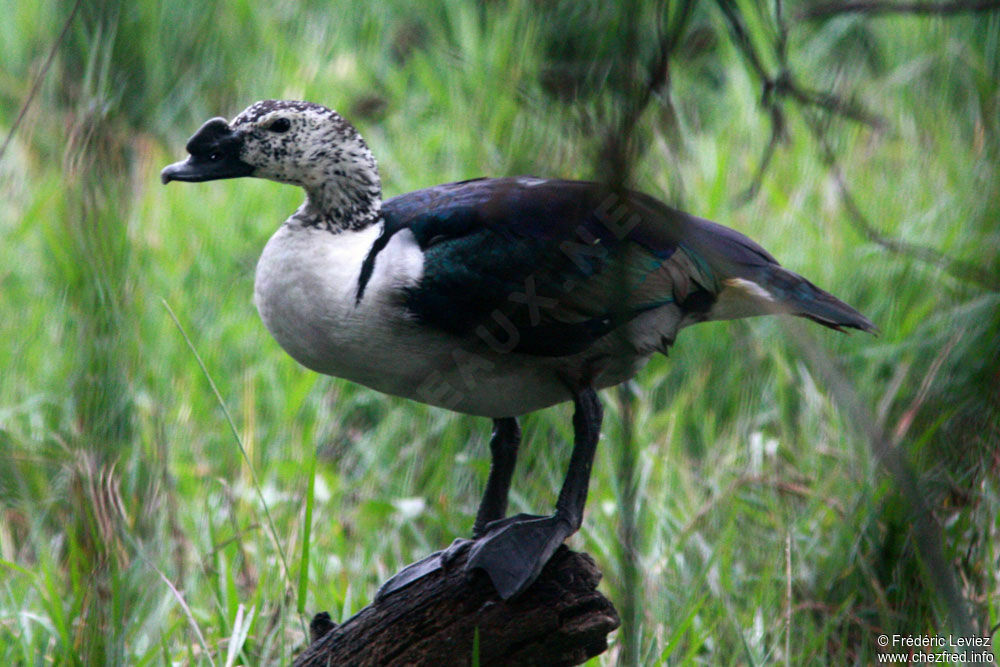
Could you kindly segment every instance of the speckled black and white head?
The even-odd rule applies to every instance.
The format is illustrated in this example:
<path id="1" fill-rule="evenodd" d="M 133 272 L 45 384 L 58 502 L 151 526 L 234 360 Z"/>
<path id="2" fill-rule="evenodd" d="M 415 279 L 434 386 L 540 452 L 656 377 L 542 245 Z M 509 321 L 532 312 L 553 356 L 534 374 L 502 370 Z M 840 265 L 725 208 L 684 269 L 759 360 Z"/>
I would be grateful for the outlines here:
<path id="1" fill-rule="evenodd" d="M 357 130 L 333 110 L 314 103 L 295 101 L 264 100 L 251 105 L 228 123 L 222 117 L 207 121 L 188 142 L 189 160 L 168 166 L 161 175 L 163 181 L 201 181 L 244 176 L 254 176 L 304 187 L 308 200 L 292 219 L 299 224 L 322 227 L 335 231 L 364 228 L 379 220 L 381 208 L 381 184 L 375 159 Z"/>

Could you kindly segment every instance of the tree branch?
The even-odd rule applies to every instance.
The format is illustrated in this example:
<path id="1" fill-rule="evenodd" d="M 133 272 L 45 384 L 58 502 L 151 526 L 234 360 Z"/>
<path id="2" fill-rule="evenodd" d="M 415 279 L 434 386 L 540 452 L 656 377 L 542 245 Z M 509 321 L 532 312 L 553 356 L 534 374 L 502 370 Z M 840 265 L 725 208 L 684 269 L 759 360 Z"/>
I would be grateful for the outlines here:
<path id="1" fill-rule="evenodd" d="M 1000 287 L 997 276 L 986 269 L 975 264 L 954 258 L 934 248 L 884 236 L 872 223 L 863 212 L 848 187 L 845 176 L 820 124 L 808 114 L 804 114 L 810 129 L 821 149 L 821 158 L 831 171 L 841 199 L 848 214 L 848 220 L 868 240 L 891 252 L 909 256 L 926 263 L 931 264 L 956 277 L 976 284 L 989 291 L 997 291 Z"/>
<path id="2" fill-rule="evenodd" d="M 510 601 L 501 600 L 484 572 L 474 571 L 471 576 L 463 569 L 467 551 L 446 569 L 434 572 L 372 604 L 337 627 L 325 613 L 317 614 L 311 625 L 312 644 L 295 659 L 294 667 L 317 667 L 329 665 L 454 664 L 504 665 L 509 664 L 577 665 L 607 650 L 607 635 L 621 624 L 617 613 L 611 603 L 595 589 L 602 575 L 589 555 L 573 552 L 563 546 L 556 552 L 535 583 L 522 595 Z"/>
<path id="3" fill-rule="evenodd" d="M 2 159 L 15 133 L 26 114 L 48 71 L 61 44 L 64 40 L 83 1 L 77 0 L 74 4 L 57 38 L 53 44 L 45 61 L 34 81 L 27 97 L 21 107 L 17 116 L 12 124 L 0 149 L 0 159 Z"/>

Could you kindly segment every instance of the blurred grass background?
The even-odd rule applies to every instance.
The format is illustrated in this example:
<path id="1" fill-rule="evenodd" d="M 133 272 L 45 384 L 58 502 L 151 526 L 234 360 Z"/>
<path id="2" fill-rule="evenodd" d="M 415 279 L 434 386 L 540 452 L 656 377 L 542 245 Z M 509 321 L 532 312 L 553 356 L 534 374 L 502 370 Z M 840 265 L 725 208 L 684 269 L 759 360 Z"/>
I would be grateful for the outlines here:
<path id="1" fill-rule="evenodd" d="M 302 199 L 296 188 L 246 180 L 163 188 L 157 176 L 201 122 L 264 98 L 308 99 L 336 108 L 358 127 L 379 159 L 386 196 L 452 180 L 523 173 L 600 179 L 609 125 L 653 54 L 662 25 L 677 27 L 682 9 L 641 2 L 598 10 L 576 3 L 446 2 L 433 7 L 403 2 L 18 2 L 0 27 L 0 132 L 8 137 L 36 81 L 41 83 L 0 162 L 0 664 L 265 664 L 286 662 L 303 645 L 308 618 L 322 609 L 341 621 L 368 603 L 378 584 L 399 567 L 469 532 L 487 468 L 488 423 L 382 395 L 300 369 L 267 335 L 250 304 L 254 263 L 266 239 Z M 872 663 L 878 634 L 944 634 L 959 626 L 990 635 L 1000 622 L 1000 319 L 997 294 L 1000 233 L 1000 13 L 940 17 L 849 13 L 809 19 L 801 3 L 697 2 L 678 31 L 668 78 L 635 125 L 629 175 L 637 188 L 751 235 L 790 267 L 864 311 L 884 332 L 877 338 L 815 330 L 813 340 L 829 356 L 817 363 L 782 318 L 701 325 L 682 334 L 669 359 L 655 359 L 623 393 L 604 392 L 608 415 L 583 529 L 570 545 L 591 552 L 605 571 L 604 591 L 629 614 L 599 664 Z M 545 511 L 553 503 L 570 451 L 569 407 L 527 416 L 511 511 Z M 772 131 L 774 90 L 767 94 L 750 52 L 772 78 L 786 70 L 804 88 L 831 93 L 880 119 L 866 123 L 779 95 L 784 137 L 749 197 Z M 885 236 L 935 250 L 976 268 L 972 274 L 875 244 L 858 226 L 857 211 Z M 912 472 L 925 507 L 918 508 L 874 456 L 882 445 Z M 848 379 L 848 395 L 869 410 L 861 418 L 846 408 L 829 379 L 831 367 Z M 202 357 L 236 426 L 246 460 L 184 334 Z M 931 567 L 916 511 L 934 528 L 944 567 Z M 941 592 L 940 581 L 954 582 L 964 620 Z M 618 547 L 623 516 L 633 525 L 628 554 Z"/>

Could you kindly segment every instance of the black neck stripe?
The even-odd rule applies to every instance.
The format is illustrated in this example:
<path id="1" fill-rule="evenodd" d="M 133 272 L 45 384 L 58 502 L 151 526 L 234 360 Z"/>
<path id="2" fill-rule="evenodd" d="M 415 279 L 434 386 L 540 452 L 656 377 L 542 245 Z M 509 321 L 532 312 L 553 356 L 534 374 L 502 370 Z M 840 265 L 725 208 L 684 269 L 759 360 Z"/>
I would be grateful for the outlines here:
<path id="1" fill-rule="evenodd" d="M 358 287 L 356 297 L 356 305 L 360 304 L 364 294 L 365 289 L 372 275 L 377 254 L 385 248 L 391 238 L 400 228 L 390 230 L 388 226 L 384 224 L 381 232 L 372 245 L 362 264 L 358 282 Z"/>

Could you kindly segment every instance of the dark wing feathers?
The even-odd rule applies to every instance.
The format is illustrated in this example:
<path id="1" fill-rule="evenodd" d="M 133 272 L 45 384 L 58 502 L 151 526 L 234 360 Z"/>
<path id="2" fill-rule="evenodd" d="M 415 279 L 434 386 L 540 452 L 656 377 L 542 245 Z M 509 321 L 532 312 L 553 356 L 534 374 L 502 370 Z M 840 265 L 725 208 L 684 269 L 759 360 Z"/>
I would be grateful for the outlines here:
<path id="1" fill-rule="evenodd" d="M 387 234 L 404 227 L 410 229 L 426 254 L 423 280 L 407 294 L 407 306 L 421 321 L 463 337 L 478 331 L 502 345 L 511 341 L 514 350 L 535 354 L 564 356 L 579 351 L 647 308 L 671 300 L 669 293 L 642 288 L 651 274 L 673 253 L 673 246 L 658 247 L 654 253 L 616 235 L 595 216 L 597 189 L 593 184 L 531 179 L 493 179 L 441 186 L 384 202 Z M 633 293 L 639 298 L 618 298 L 621 292 Z"/>
<path id="2" fill-rule="evenodd" d="M 475 332 L 509 342 L 517 351 L 548 355 L 572 354 L 646 310 L 674 301 L 684 311 L 707 313 L 729 278 L 740 278 L 757 284 L 794 304 L 786 309 L 830 326 L 872 327 L 860 314 L 790 271 L 781 268 L 768 252 L 738 232 L 673 209 L 642 193 L 629 193 L 623 200 L 595 183 L 524 178 L 474 180 L 434 187 L 389 199 L 383 205 L 385 228 L 366 261 L 368 276 L 376 255 L 394 233 L 409 228 L 425 253 L 424 277 L 406 296 L 406 307 L 424 323 L 464 337 Z M 358 295 L 360 299 L 366 277 L 364 269 Z"/>

